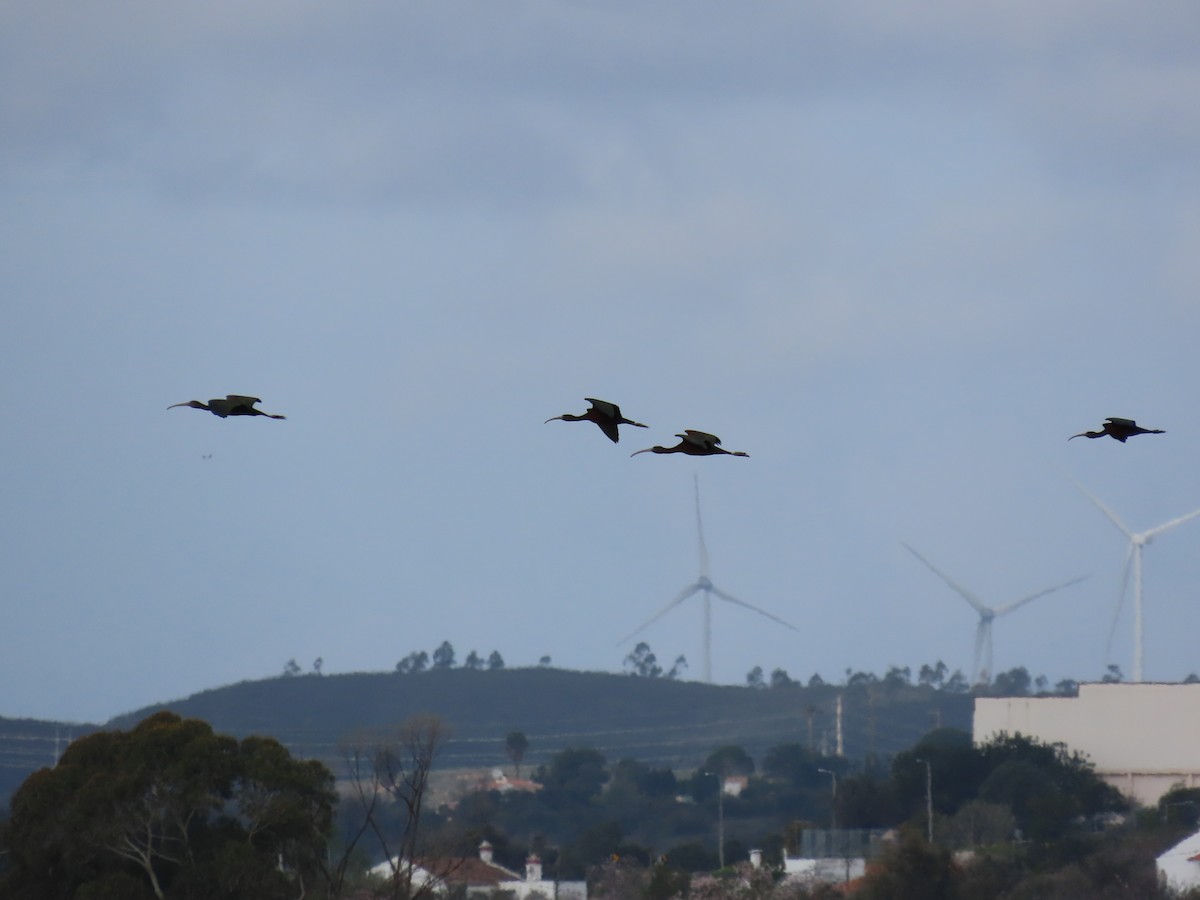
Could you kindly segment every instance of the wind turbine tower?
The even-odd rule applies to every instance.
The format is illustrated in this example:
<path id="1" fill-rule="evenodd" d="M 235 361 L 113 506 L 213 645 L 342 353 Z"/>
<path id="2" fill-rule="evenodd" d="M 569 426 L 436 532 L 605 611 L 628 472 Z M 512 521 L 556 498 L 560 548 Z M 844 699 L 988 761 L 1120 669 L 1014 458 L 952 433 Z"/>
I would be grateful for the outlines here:
<path id="1" fill-rule="evenodd" d="M 979 615 L 974 648 L 973 667 L 974 684 L 988 683 L 994 674 L 993 662 L 992 626 L 995 619 L 1012 612 L 1036 599 L 1084 580 L 1085 575 L 1045 589 L 998 607 L 989 607 L 975 594 L 955 582 L 939 570 L 928 560 L 906 543 L 902 543 L 904 547 L 962 597 Z"/>
<path id="2" fill-rule="evenodd" d="M 776 616 L 730 595 L 715 586 L 709 576 L 709 560 L 703 533 L 698 488 L 698 476 L 694 476 L 695 503 L 699 550 L 700 572 L 698 578 L 679 592 L 670 602 L 651 618 L 621 640 L 618 645 L 626 643 L 699 591 L 703 594 L 703 658 L 702 673 L 704 682 L 712 683 L 712 624 L 711 617 L 713 596 L 728 603 L 748 609 L 794 631 L 800 631 L 796 627 Z"/>
<path id="3" fill-rule="evenodd" d="M 1097 497 L 1072 478 L 1072 482 L 1109 520 L 1130 541 L 1125 564 L 1127 581 L 1129 565 L 1132 561 L 1134 580 L 1134 649 L 1133 682 L 1142 682 L 1144 673 L 1143 566 L 1143 549 L 1157 536 L 1200 515 L 1199 509 L 1142 532 L 1132 532 L 1116 514 Z M 1122 600 L 1124 595 L 1124 587 L 1122 587 Z"/>

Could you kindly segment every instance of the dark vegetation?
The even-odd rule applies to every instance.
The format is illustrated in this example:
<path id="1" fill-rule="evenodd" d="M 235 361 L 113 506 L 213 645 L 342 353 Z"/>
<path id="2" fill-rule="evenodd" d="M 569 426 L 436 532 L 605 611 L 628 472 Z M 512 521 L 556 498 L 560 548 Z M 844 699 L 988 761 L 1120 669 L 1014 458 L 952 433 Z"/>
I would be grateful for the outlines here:
<path id="1" fill-rule="evenodd" d="M 889 830 L 897 836 L 852 896 L 867 898 L 1158 898 L 1152 857 L 1198 826 L 1200 790 L 1176 790 L 1154 809 L 1129 812 L 1117 793 L 1095 778 L 1087 761 L 1065 749 L 1010 736 L 976 748 L 968 735 L 972 693 L 940 663 L 917 672 L 894 667 L 882 676 L 849 672 L 840 686 L 752 669 L 743 688 L 681 682 L 659 667 L 647 647 L 630 654 L 627 676 L 491 666 L 476 653 L 459 667 L 447 642 L 426 660 L 412 653 L 394 673 L 330 676 L 293 670 L 279 678 L 234 685 L 121 717 L 98 733 L 73 725 L 75 739 L 53 769 L 45 742 L 28 758 L 11 758 L 29 766 L 0 834 L 0 897 L 203 897 L 232 896 L 337 898 L 364 886 L 367 866 L 397 856 L 473 857 L 483 838 L 494 844 L 497 861 L 520 872 L 528 852 L 540 854 L 548 878 L 589 879 L 593 897 L 792 900 L 833 894 L 777 884 L 770 868 L 798 852 L 804 833 L 826 828 Z M 465 790 L 435 797 L 429 779 L 435 770 L 502 767 L 541 786 L 538 791 Z M 998 675 L 988 693 L 1046 689 L 1044 681 L 1018 668 Z M 382 895 L 418 896 L 401 864 Z M 64 742 L 64 726 L 21 722 L 23 733 Z M 747 778 L 740 796 L 718 795 L 721 775 Z M 767 870 L 748 872 L 749 849 L 763 849 Z M 844 755 L 837 755 L 835 711 L 841 697 Z"/>
<path id="2" fill-rule="evenodd" d="M 845 756 L 887 755 L 903 750 L 938 722 L 964 729 L 970 728 L 972 696 L 868 675 L 846 685 L 816 684 L 754 690 L 669 679 L 539 668 L 477 670 L 458 667 L 416 672 L 283 677 L 235 684 L 118 717 L 109 724 L 126 729 L 156 710 L 165 709 L 210 722 L 216 729 L 236 735 L 271 734 L 298 756 L 319 759 L 336 769 L 344 736 L 359 729 L 384 727 L 420 713 L 433 712 L 444 718 L 451 734 L 438 760 L 441 768 L 480 768 L 505 763 L 504 737 L 516 728 L 529 739 L 525 765 L 540 765 L 561 749 L 580 746 L 594 747 L 611 759 L 633 758 L 658 767 L 690 768 L 717 746 L 737 743 L 759 757 L 774 745 L 797 738 L 835 752 L 837 696 L 842 695 Z"/>
<path id="3" fill-rule="evenodd" d="M 888 763 L 821 756 L 795 743 L 777 745 L 758 762 L 737 744 L 715 748 L 688 774 L 626 758 L 613 763 L 595 748 L 565 748 L 535 770 L 538 792 L 477 792 L 426 810 L 428 777 L 444 732 L 440 719 L 426 715 L 349 747 L 342 775 L 349 782 L 334 826 L 333 774 L 318 762 L 296 760 L 272 738 L 235 739 L 215 733 L 205 722 L 159 711 L 128 731 L 97 732 L 72 744 L 56 767 L 39 770 L 18 790 L 0 836 L 0 897 L 27 898 L 274 898 L 377 896 L 412 898 L 423 895 L 402 864 L 389 881 L 372 883 L 363 872 L 381 857 L 472 856 L 483 838 L 493 843 L 498 861 L 518 871 L 527 853 L 538 852 L 552 878 L 589 880 L 596 899 L 753 898 L 776 900 L 834 896 L 827 890 L 779 884 L 772 871 L 816 820 L 833 819 L 846 826 L 892 826 L 896 837 L 850 896 L 864 898 L 1014 900 L 1041 898 L 1159 898 L 1152 857 L 1195 827 L 1200 816 L 1200 789 L 1175 790 L 1157 806 L 1121 820 L 1127 804 L 1077 754 L 1014 736 L 977 747 L 957 729 L 934 730 Z M 717 798 L 717 772 L 749 777 L 741 796 Z M 763 848 L 767 866 L 755 873 L 746 866 L 750 847 Z M 723 821 L 725 869 L 719 869 L 714 824 Z M 835 805 L 826 775 L 841 773 Z M 926 762 L 934 774 L 932 784 L 923 778 Z"/>

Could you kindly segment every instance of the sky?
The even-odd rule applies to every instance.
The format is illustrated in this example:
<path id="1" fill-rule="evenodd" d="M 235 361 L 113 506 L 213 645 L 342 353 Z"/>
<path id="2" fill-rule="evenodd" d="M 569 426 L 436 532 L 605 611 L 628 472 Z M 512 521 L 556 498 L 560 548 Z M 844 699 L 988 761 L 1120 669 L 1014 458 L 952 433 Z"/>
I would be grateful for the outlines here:
<path id="1" fill-rule="evenodd" d="M 1132 602 L 1120 604 L 1127 540 L 1069 480 L 1087 486 L 1137 532 L 1200 508 L 1200 413 L 1196 393 L 1200 323 L 1200 8 L 1193 3 L 1037 2 L 922 3 L 480 2 L 97 0 L 84 4 L 0 1 L 0 467 L 0 715 L 92 722 L 224 684 L 279 675 L 289 660 L 330 673 L 389 670 L 414 650 L 499 651 L 507 665 L 619 672 L 633 644 L 620 642 L 699 574 L 692 479 L 699 485 L 712 582 L 799 629 L 718 602 L 713 612 L 713 680 L 740 685 L 754 666 L 804 680 L 936 663 L 971 672 L 977 613 L 905 549 L 904 541 L 986 602 L 1000 604 L 1081 575 L 1088 577 L 994 623 L 994 668 L 1083 681 L 1134 667 Z M 1200 520 L 1167 532 L 1145 549 L 1145 679 L 1172 682 L 1200 669 Z M 666 666 L 681 654 L 701 677 L 703 620 L 697 596 L 639 634 Z M 688 428 L 710 431 L 750 458 L 631 454 Z M 585 396 L 613 401 L 648 429 L 625 428 L 616 446 L 591 424 L 543 420 L 586 409 Z M 287 420 L 218 417 L 171 403 L 248 393 Z M 1066 441 L 1111 416 L 1131 417 L 1165 435 Z"/>

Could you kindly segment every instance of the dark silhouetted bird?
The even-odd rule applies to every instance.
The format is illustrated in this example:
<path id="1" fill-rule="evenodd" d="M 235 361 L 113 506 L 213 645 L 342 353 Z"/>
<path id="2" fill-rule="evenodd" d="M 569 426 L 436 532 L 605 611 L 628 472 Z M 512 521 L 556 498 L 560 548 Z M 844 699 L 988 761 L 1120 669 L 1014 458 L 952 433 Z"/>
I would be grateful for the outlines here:
<path id="1" fill-rule="evenodd" d="M 556 420 L 573 421 L 590 421 L 596 424 L 611 441 L 619 442 L 618 425 L 625 424 L 643 428 L 649 427 L 641 423 L 625 418 L 616 404 L 593 398 L 585 398 L 590 405 L 588 410 L 581 415 L 565 414 L 545 420 L 546 423 Z"/>
<path id="2" fill-rule="evenodd" d="M 270 414 L 255 408 L 254 404 L 262 402 L 259 398 L 239 395 L 227 395 L 224 399 L 218 398 L 210 399 L 207 404 L 196 400 L 171 405 L 167 408 L 189 407 L 208 411 L 222 418 L 232 416 L 263 416 L 275 419 L 286 419 L 283 415 Z"/>
<path id="3" fill-rule="evenodd" d="M 675 435 L 682 439 L 679 444 L 672 447 L 655 446 L 637 451 L 630 456 L 648 452 L 659 454 L 681 453 L 694 456 L 713 455 L 727 455 L 743 457 L 749 457 L 748 453 L 741 451 L 729 451 L 721 447 L 719 438 L 709 433 L 689 429 Z"/>
<path id="4" fill-rule="evenodd" d="M 1068 440 L 1082 436 L 1090 438 L 1099 438 L 1107 435 L 1121 442 L 1125 442 L 1129 437 L 1140 434 L 1160 434 L 1165 432 L 1159 429 L 1148 429 L 1138 426 L 1134 420 L 1109 416 L 1099 431 L 1088 431 L 1071 436 Z"/>

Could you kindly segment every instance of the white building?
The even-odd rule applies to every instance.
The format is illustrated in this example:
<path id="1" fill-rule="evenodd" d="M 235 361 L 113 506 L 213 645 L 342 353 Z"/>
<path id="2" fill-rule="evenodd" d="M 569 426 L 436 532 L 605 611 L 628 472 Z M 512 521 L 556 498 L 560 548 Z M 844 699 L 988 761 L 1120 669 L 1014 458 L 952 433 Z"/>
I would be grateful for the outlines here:
<path id="1" fill-rule="evenodd" d="M 465 888 L 467 896 L 489 896 L 498 890 L 510 893 L 519 900 L 587 900 L 587 882 L 559 882 L 544 879 L 541 860 L 535 854 L 527 857 L 524 877 L 494 862 L 492 845 L 485 840 L 479 847 L 479 857 L 457 858 L 419 859 L 412 869 L 412 885 L 417 888 L 427 886 L 434 895 L 446 894 L 452 887 Z M 391 879 L 401 866 L 396 858 L 373 867 L 369 872 L 382 879 Z"/>
<path id="2" fill-rule="evenodd" d="M 1159 880 L 1170 889 L 1182 893 L 1200 887 L 1200 832 L 1197 832 L 1166 851 L 1157 858 L 1156 864 Z"/>
<path id="3" fill-rule="evenodd" d="M 1200 787 L 1200 683 L 1177 684 L 1153 683 L 1081 683 L 1077 697 L 1046 697 L 976 698 L 974 708 L 973 739 L 979 745 L 1002 733 L 1023 735 L 1043 743 L 1063 743 L 1071 751 L 1081 752 L 1093 763 L 1098 776 L 1141 805 L 1152 805 L 1173 786 Z"/>

